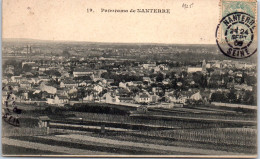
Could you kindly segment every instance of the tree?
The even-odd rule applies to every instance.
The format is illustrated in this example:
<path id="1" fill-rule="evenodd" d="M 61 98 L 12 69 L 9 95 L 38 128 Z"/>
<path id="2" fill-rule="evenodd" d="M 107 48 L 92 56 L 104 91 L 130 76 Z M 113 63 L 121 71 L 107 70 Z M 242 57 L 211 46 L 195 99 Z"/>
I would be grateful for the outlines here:
<path id="1" fill-rule="evenodd" d="M 176 75 L 176 72 L 171 72 L 170 74 L 170 78 L 174 79 Z"/>
<path id="2" fill-rule="evenodd" d="M 230 103 L 234 103 L 237 99 L 235 92 L 235 90 L 233 87 L 230 91 L 229 95 L 228 93 L 228 98 Z"/>
<path id="3" fill-rule="evenodd" d="M 209 74 L 210 76 L 213 71 L 214 73 L 214 69 L 212 68 L 206 68 L 206 69 Z"/>
<path id="4" fill-rule="evenodd" d="M 105 79 L 110 79 L 110 73 L 106 72 L 105 72 L 101 74 L 101 77 Z"/>
<path id="5" fill-rule="evenodd" d="M 254 93 L 250 91 L 245 91 L 243 98 L 243 102 L 242 100 L 243 104 L 255 105 L 256 104 L 254 100 Z"/>
<path id="6" fill-rule="evenodd" d="M 103 91 L 99 93 L 99 97 L 102 97 L 106 92 L 107 94 L 107 90 L 105 89 L 103 90 L 101 90 Z"/>
<path id="7" fill-rule="evenodd" d="M 82 101 L 83 104 L 83 99 L 86 95 L 86 90 L 84 88 L 80 88 L 77 92 L 77 96 L 79 100 L 80 98 Z"/>
<path id="8" fill-rule="evenodd" d="M 245 75 L 244 81 L 249 85 L 253 85 L 256 84 L 257 80 L 258 79 L 254 76 L 251 76 Z"/>
<path id="9" fill-rule="evenodd" d="M 211 97 L 211 101 L 216 102 L 224 102 L 222 103 L 227 102 L 227 98 L 226 97 L 223 93 L 217 92 L 216 93 L 212 93 Z"/>
<path id="10" fill-rule="evenodd" d="M 25 64 L 23 67 L 23 71 L 27 72 L 31 72 L 32 68 L 32 66 Z"/>
<path id="11" fill-rule="evenodd" d="M 161 73 L 159 73 L 156 78 L 157 83 L 158 82 L 162 82 L 164 79 L 164 75 Z"/>

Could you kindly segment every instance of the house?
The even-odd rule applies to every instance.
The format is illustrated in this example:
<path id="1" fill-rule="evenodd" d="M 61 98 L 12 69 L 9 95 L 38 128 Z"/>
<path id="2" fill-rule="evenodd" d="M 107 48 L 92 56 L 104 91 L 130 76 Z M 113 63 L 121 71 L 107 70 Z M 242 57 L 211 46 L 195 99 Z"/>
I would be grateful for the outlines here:
<path id="1" fill-rule="evenodd" d="M 150 97 L 150 102 L 153 103 L 157 103 L 159 99 L 159 96 L 155 94 L 151 94 Z"/>
<path id="2" fill-rule="evenodd" d="M 20 87 L 19 91 L 23 92 L 19 95 L 20 100 L 23 99 L 24 100 L 28 100 L 29 98 L 28 94 L 28 90 L 22 89 Z"/>
<path id="3" fill-rule="evenodd" d="M 220 62 L 216 61 L 212 66 L 214 68 L 221 68 L 222 66 Z"/>
<path id="4" fill-rule="evenodd" d="M 152 92 L 157 94 L 162 93 L 163 93 L 163 89 L 160 87 L 152 87 Z"/>
<path id="5" fill-rule="evenodd" d="M 162 70 L 167 70 L 165 71 L 169 70 L 169 67 L 168 66 L 164 64 L 161 64 L 157 66 Z"/>
<path id="6" fill-rule="evenodd" d="M 154 72 L 157 73 L 155 72 L 160 72 L 161 68 L 160 70 L 160 67 L 157 66 L 153 68 Z"/>
<path id="7" fill-rule="evenodd" d="M 13 76 L 11 77 L 12 81 L 13 82 L 20 83 L 22 79 L 22 78 L 21 74 L 20 76 Z"/>
<path id="8" fill-rule="evenodd" d="M 31 87 L 31 83 L 30 83 L 27 81 L 23 81 L 21 82 L 20 83 L 20 87 L 23 88 L 30 89 Z"/>
<path id="9" fill-rule="evenodd" d="M 191 95 L 190 99 L 192 100 L 199 101 L 197 100 L 202 100 L 202 96 L 201 96 L 200 92 L 198 92 L 196 93 L 192 95 Z"/>
<path id="10" fill-rule="evenodd" d="M 199 99 L 198 94 L 195 93 L 194 95 L 194 91 L 190 90 L 189 91 L 185 91 L 170 93 L 168 95 L 166 98 L 167 98 L 169 102 L 174 103 L 180 103 L 185 104 L 189 98 L 190 100 L 192 95 L 192 99 L 197 99 L 195 100 Z"/>
<path id="11" fill-rule="evenodd" d="M 77 87 L 77 83 L 73 80 L 65 80 L 61 82 L 60 83 L 60 88 L 69 87 Z"/>
<path id="12" fill-rule="evenodd" d="M 130 82 L 126 82 L 127 86 L 134 86 L 134 84 L 131 80 Z"/>
<path id="13" fill-rule="evenodd" d="M 76 98 L 77 96 L 78 90 L 75 88 L 73 88 L 68 91 L 68 96 L 71 98 Z"/>
<path id="14" fill-rule="evenodd" d="M 41 66 L 43 67 L 39 67 L 39 72 L 43 72 L 49 70 L 49 67 L 45 66 Z"/>
<path id="15" fill-rule="evenodd" d="M 198 72 L 202 72 L 202 67 L 188 67 L 187 70 L 188 73 Z"/>
<path id="16" fill-rule="evenodd" d="M 38 124 L 39 128 L 48 127 L 49 127 L 50 118 L 47 116 L 41 116 L 40 115 Z"/>
<path id="17" fill-rule="evenodd" d="M 149 69 L 150 70 L 154 68 L 155 66 L 156 68 L 156 63 L 151 63 L 153 64 L 143 64 L 143 68 L 145 69 Z"/>
<path id="18" fill-rule="evenodd" d="M 121 82 L 119 84 L 120 89 L 121 88 L 127 88 L 127 83 Z"/>
<path id="19" fill-rule="evenodd" d="M 177 96 L 179 97 L 173 96 L 171 96 L 168 98 L 169 102 L 174 103 L 180 103 L 185 104 L 188 98 L 189 97 L 183 96 Z"/>
<path id="20" fill-rule="evenodd" d="M 134 101 L 132 97 L 119 97 L 119 101 L 122 103 L 133 103 Z"/>
<path id="21" fill-rule="evenodd" d="M 67 91 L 64 89 L 57 89 L 57 90 L 56 94 L 64 96 L 67 96 L 68 98 L 68 91 Z"/>
<path id="22" fill-rule="evenodd" d="M 57 92 L 57 88 L 56 88 L 52 86 L 45 85 L 45 84 L 43 81 L 40 85 L 41 92 L 42 91 L 44 91 L 50 94 L 56 94 Z"/>
<path id="23" fill-rule="evenodd" d="M 79 86 L 83 87 L 81 86 L 87 86 L 87 82 L 85 81 L 83 81 L 79 83 Z"/>
<path id="24" fill-rule="evenodd" d="M 39 76 L 40 81 L 46 82 L 50 81 L 50 78 L 47 76 Z"/>
<path id="25" fill-rule="evenodd" d="M 139 93 L 141 94 L 137 94 L 135 97 L 135 101 L 138 103 L 149 103 L 151 100 L 150 95 L 143 93 Z"/>
<path id="26" fill-rule="evenodd" d="M 93 70 L 89 69 L 77 68 L 79 69 L 75 69 L 73 72 L 73 76 L 75 77 L 86 76 L 93 75 Z"/>
<path id="27" fill-rule="evenodd" d="M 24 65 L 35 65 L 35 62 L 31 61 L 26 61 L 22 62 L 22 67 L 23 69 Z"/>
<path id="28" fill-rule="evenodd" d="M 93 94 L 91 94 L 87 95 L 87 96 L 83 98 L 83 101 L 94 101 L 94 97 Z"/>
<path id="29" fill-rule="evenodd" d="M 242 90 L 249 91 L 253 91 L 253 87 L 251 86 L 246 85 L 248 84 L 243 84 L 237 85 L 239 84 L 235 85 L 234 84 L 234 88 L 237 90 Z"/>
<path id="30" fill-rule="evenodd" d="M 120 96 L 116 96 L 115 93 L 110 92 L 106 92 L 108 93 L 104 94 L 105 98 L 105 102 L 108 103 L 119 103 L 120 102 L 119 97 Z"/>
<path id="31" fill-rule="evenodd" d="M 34 94 L 38 94 L 42 91 L 40 90 L 36 90 L 32 93 Z"/>
<path id="32" fill-rule="evenodd" d="M 59 95 L 55 95 L 54 97 L 47 98 L 47 103 L 51 105 L 64 106 L 64 104 L 68 104 L 69 102 L 69 101 L 68 97 Z"/>
<path id="33" fill-rule="evenodd" d="M 69 102 L 69 100 L 67 96 L 60 95 L 56 95 L 56 97 L 59 102 L 60 103 L 64 104 L 68 104 Z"/>

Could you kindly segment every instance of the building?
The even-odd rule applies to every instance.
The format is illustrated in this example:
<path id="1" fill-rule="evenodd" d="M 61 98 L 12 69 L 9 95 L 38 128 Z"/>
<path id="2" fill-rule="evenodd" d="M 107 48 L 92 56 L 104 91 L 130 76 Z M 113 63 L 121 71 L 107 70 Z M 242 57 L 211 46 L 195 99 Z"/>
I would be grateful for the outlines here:
<path id="1" fill-rule="evenodd" d="M 114 93 L 108 92 L 104 95 L 105 97 L 105 102 L 108 103 L 119 103 L 120 102 L 119 97 L 120 96 L 116 96 Z"/>
<path id="2" fill-rule="evenodd" d="M 61 82 L 60 83 L 60 88 L 69 87 L 77 87 L 77 83 L 73 80 L 65 80 Z"/>
<path id="3" fill-rule="evenodd" d="M 23 69 L 24 65 L 34 65 L 36 63 L 32 61 L 24 61 L 26 62 L 22 62 L 22 67 Z"/>
<path id="4" fill-rule="evenodd" d="M 20 82 L 20 87 L 22 88 L 26 88 L 27 89 L 31 88 L 31 83 L 30 83 L 27 81 L 24 81 Z"/>
<path id="5" fill-rule="evenodd" d="M 85 76 L 89 76 L 93 75 L 93 70 L 87 69 L 75 69 L 73 72 L 73 76 L 76 77 Z"/>
<path id="6" fill-rule="evenodd" d="M 153 95 L 150 95 L 150 102 L 153 103 L 157 103 L 159 99 L 159 96 L 155 94 L 151 94 Z"/>
<path id="7" fill-rule="evenodd" d="M 202 100 L 202 96 L 201 96 L 200 92 L 198 92 L 196 93 L 192 95 L 191 95 L 190 99 L 192 100 L 199 101 L 197 100 Z"/>
<path id="8" fill-rule="evenodd" d="M 119 97 L 120 102 L 123 103 L 133 103 L 134 101 L 132 97 Z"/>
<path id="9" fill-rule="evenodd" d="M 143 93 L 139 94 L 135 96 L 135 101 L 138 103 L 150 103 L 151 100 L 150 95 Z"/>
<path id="10" fill-rule="evenodd" d="M 145 69 L 149 69 L 149 70 L 154 68 L 155 66 L 156 68 L 156 63 L 151 63 L 153 64 L 143 64 L 143 68 Z"/>
<path id="11" fill-rule="evenodd" d="M 94 101 L 94 97 L 93 94 L 91 94 L 87 95 L 87 96 L 83 98 L 83 101 Z"/>
<path id="12" fill-rule="evenodd" d="M 187 72 L 189 73 L 198 72 L 202 72 L 202 67 L 188 67 Z"/>
<path id="13" fill-rule="evenodd" d="M 56 94 L 57 92 L 57 88 L 50 86 L 44 84 L 46 83 L 41 83 L 40 86 L 41 91 L 45 91 L 50 94 Z"/>
<path id="14" fill-rule="evenodd" d="M 180 103 L 185 104 L 187 100 L 187 97 L 185 96 L 181 96 L 177 97 L 175 96 L 170 96 L 169 98 L 169 102 L 174 103 Z"/>
<path id="15" fill-rule="evenodd" d="M 48 127 L 49 127 L 50 118 L 47 116 L 41 116 L 40 115 L 38 124 L 39 128 Z"/>
<path id="16" fill-rule="evenodd" d="M 20 76 L 13 76 L 11 77 L 12 81 L 13 82 L 20 83 L 22 79 L 22 78 L 21 74 Z"/>
<path id="17" fill-rule="evenodd" d="M 55 95 L 54 97 L 48 98 L 47 99 L 47 103 L 51 105 L 62 106 L 64 106 L 64 104 L 68 104 L 69 102 L 69 98 L 68 100 L 67 96 Z"/>
<path id="18" fill-rule="evenodd" d="M 121 82 L 119 84 L 120 89 L 121 88 L 127 88 L 127 83 Z"/>

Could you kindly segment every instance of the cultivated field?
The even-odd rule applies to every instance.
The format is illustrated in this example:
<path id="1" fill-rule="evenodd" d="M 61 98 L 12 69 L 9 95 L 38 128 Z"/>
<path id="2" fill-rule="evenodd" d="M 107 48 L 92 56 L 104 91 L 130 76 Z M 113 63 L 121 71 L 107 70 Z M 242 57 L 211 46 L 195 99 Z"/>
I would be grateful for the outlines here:
<path id="1" fill-rule="evenodd" d="M 130 109 L 118 106 L 94 105 L 96 109 L 90 104 L 84 106 L 62 109 L 37 107 L 33 105 L 21 105 L 22 113 L 20 116 L 21 126 L 17 127 L 12 126 L 4 122 L 3 125 L 3 154 L 8 155 L 15 155 L 15 152 L 19 152 L 19 154 L 42 155 L 48 154 L 53 155 L 60 154 L 73 155 L 202 155 L 252 155 L 256 154 L 256 112 L 243 112 L 231 109 L 229 110 L 225 109 L 202 106 L 191 108 L 178 108 L 170 110 L 151 109 L 146 113 L 141 116 L 129 116 Z M 46 128 L 38 128 L 38 116 L 48 115 L 51 120 L 49 130 Z M 207 113 L 212 111 L 211 116 Z"/>

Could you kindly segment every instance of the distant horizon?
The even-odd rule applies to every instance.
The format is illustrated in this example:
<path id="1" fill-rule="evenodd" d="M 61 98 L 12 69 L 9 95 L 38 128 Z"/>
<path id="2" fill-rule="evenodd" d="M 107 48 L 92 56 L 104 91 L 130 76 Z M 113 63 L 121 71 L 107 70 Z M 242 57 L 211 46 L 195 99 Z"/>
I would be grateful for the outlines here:
<path id="1" fill-rule="evenodd" d="M 203 44 L 197 43 L 161 43 L 149 42 L 151 43 L 147 42 L 109 42 L 93 41 L 85 41 L 69 40 L 50 40 L 42 39 L 26 38 L 2 38 L 3 43 L 5 41 L 13 41 L 17 40 L 18 41 L 22 41 L 24 42 L 28 41 L 33 42 L 31 41 L 36 41 L 41 42 L 39 41 L 54 42 L 67 42 L 84 43 L 99 43 L 103 44 L 101 43 L 108 44 L 128 44 L 147 45 L 145 44 L 150 45 L 148 44 L 155 45 L 216 45 L 212 43 L 205 44 L 204 42 Z"/>

